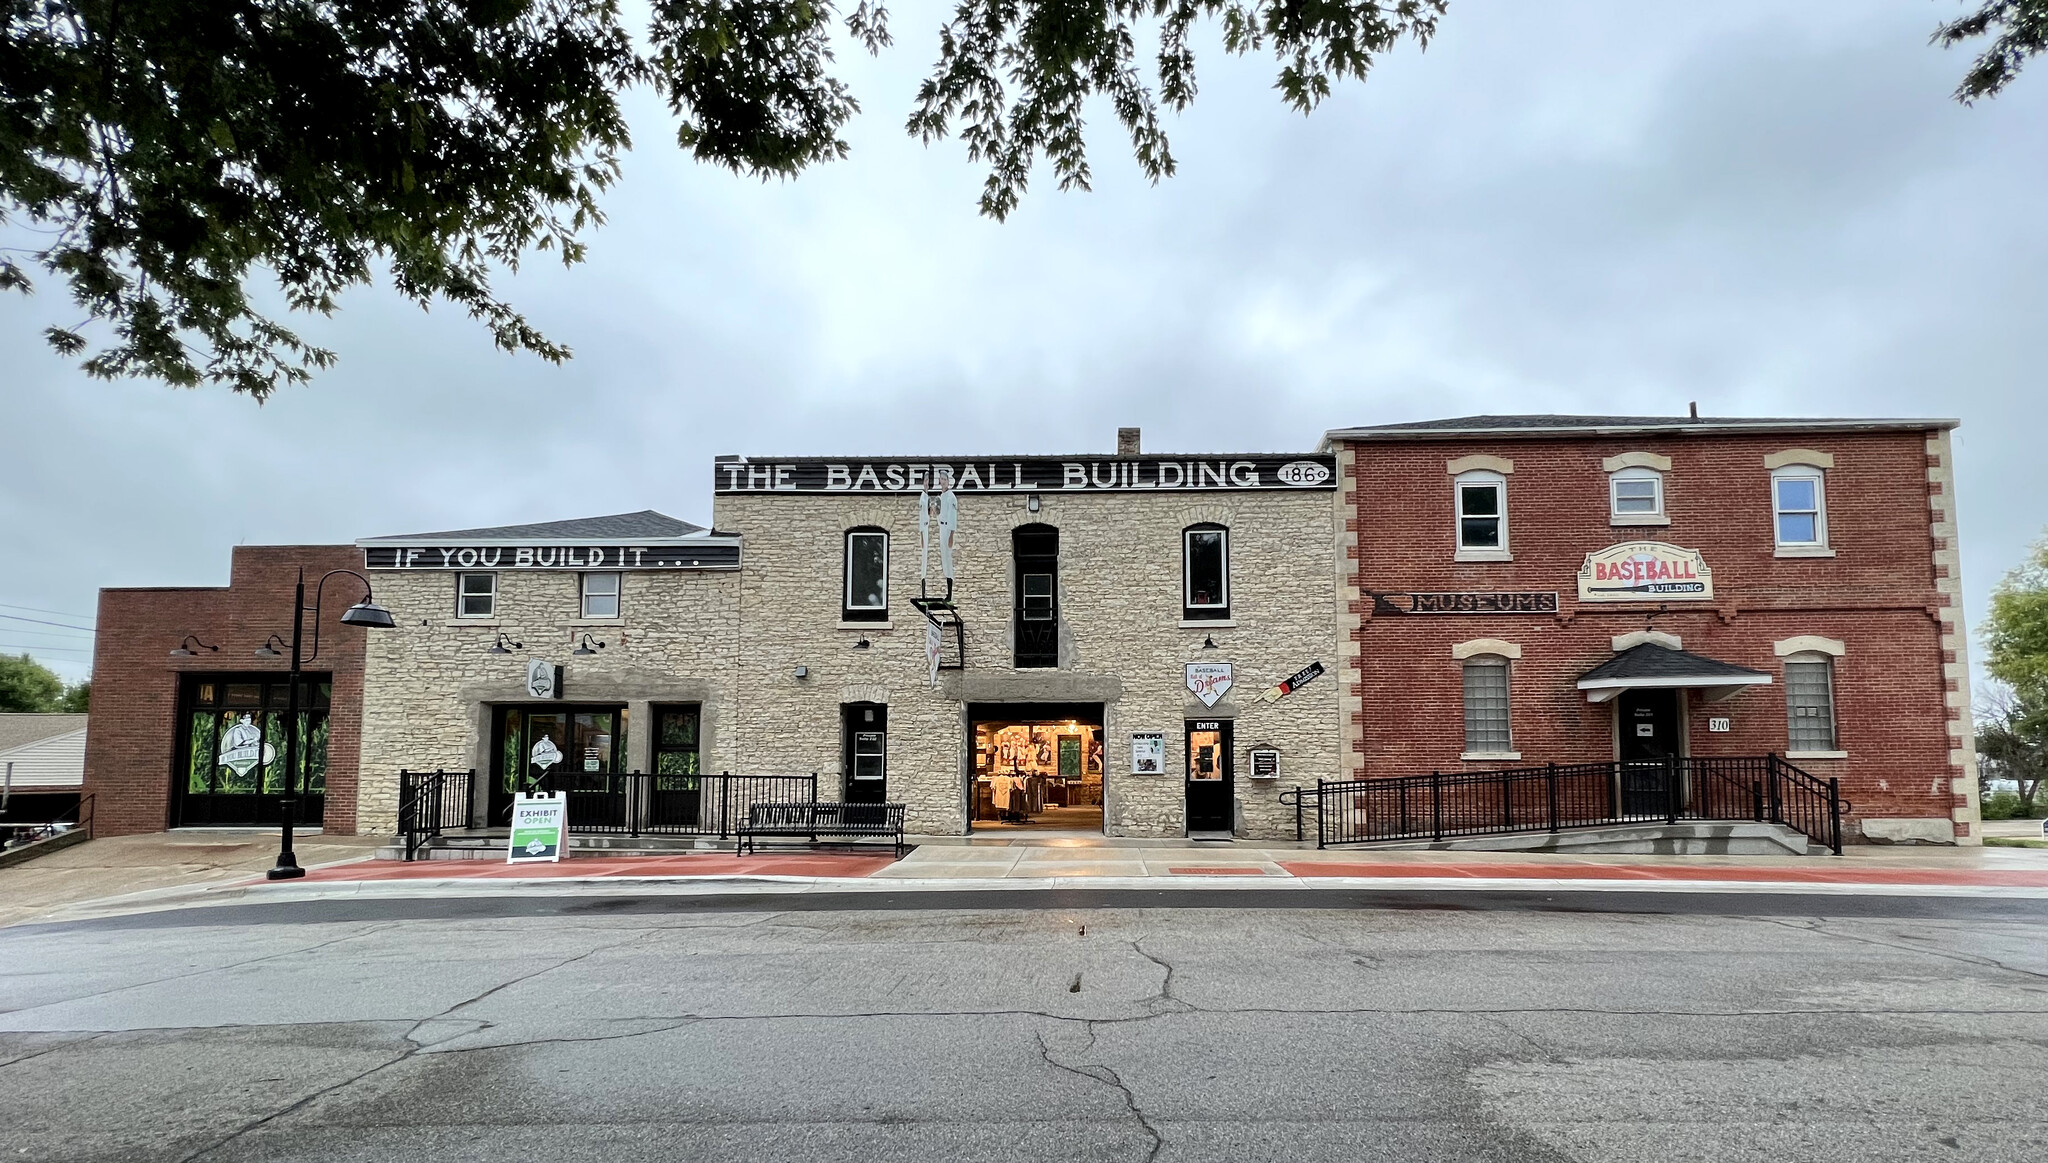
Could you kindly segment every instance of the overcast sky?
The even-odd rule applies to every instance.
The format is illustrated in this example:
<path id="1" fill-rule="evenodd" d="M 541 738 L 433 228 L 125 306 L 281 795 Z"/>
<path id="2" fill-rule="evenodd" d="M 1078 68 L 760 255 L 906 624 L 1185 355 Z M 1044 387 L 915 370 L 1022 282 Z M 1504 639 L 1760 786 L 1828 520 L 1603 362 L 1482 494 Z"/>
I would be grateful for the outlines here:
<path id="1" fill-rule="evenodd" d="M 1948 97 L 1969 59 L 1927 44 L 1951 0 L 1454 2 L 1431 48 L 1400 50 L 1306 119 L 1281 107 L 1270 62 L 1202 54 L 1198 102 L 1168 125 L 1182 172 L 1155 188 L 1140 179 L 1106 109 L 1095 112 L 1093 193 L 1034 188 L 1007 224 L 976 215 L 980 174 L 955 141 L 923 148 L 900 129 L 933 50 L 941 6 L 898 3 L 895 49 L 841 59 L 866 112 L 848 128 L 852 159 L 769 186 L 683 160 L 658 105 L 636 102 L 636 148 L 585 265 L 567 272 L 543 259 L 499 288 L 578 357 L 564 367 L 495 352 L 479 325 L 447 307 L 425 314 L 382 289 L 351 294 L 338 319 L 305 330 L 341 354 L 339 367 L 261 407 L 222 391 L 90 382 L 41 345 L 44 325 L 75 321 L 51 285 L 37 299 L 0 298 L 5 471 L 0 484 L 0 614 L 91 616 L 99 586 L 224 584 L 234 544 L 310 542 L 651 508 L 705 522 L 715 454 L 1110 452 L 1117 424 L 1142 425 L 1147 448 L 1183 451 L 1308 450 L 1328 428 L 1483 412 L 1683 413 L 1691 400 L 1707 415 L 1956 416 L 1969 618 L 2043 525 L 2044 347 L 2048 347 L 2048 62 L 1999 99 L 1966 110 Z M 28 648 L 69 678 L 86 673 L 83 636 L 0 619 L 0 650 Z"/>

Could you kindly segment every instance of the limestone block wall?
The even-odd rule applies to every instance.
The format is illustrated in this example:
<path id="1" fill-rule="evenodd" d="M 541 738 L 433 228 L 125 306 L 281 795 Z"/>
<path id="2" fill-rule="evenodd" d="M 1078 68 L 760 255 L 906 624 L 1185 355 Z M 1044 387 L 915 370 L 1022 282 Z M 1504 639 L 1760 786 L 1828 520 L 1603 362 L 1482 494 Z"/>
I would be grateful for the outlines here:
<path id="1" fill-rule="evenodd" d="M 578 575 L 573 571 L 499 571 L 495 618 L 455 618 L 455 573 L 380 571 L 374 575 L 377 598 L 394 613 L 397 629 L 367 634 L 358 826 L 363 833 L 388 834 L 395 829 L 399 770 L 477 768 L 479 797 L 490 773 L 491 711 L 493 704 L 531 702 L 524 683 L 529 657 L 562 664 L 564 702 L 624 703 L 628 770 L 648 770 L 651 704 L 702 703 L 701 753 L 704 771 L 740 770 L 721 710 L 731 703 L 739 634 L 737 572 L 672 570 L 624 573 L 619 619 L 581 620 Z M 593 657 L 576 657 L 572 651 L 586 633 L 606 645 Z M 524 646 L 508 655 L 489 653 L 500 632 Z"/>
<path id="2" fill-rule="evenodd" d="M 744 536 L 737 659 L 726 715 L 734 770 L 818 770 L 823 796 L 839 795 L 843 767 L 839 707 L 855 700 L 885 703 L 889 709 L 888 798 L 906 804 L 912 832 L 961 833 L 967 826 L 969 702 L 1102 702 L 1105 707 L 1105 828 L 1112 835 L 1179 836 L 1186 830 L 1184 721 L 1195 717 L 1235 719 L 1235 788 L 1245 836 L 1291 839 L 1294 812 L 1277 801 L 1284 787 L 1341 775 L 1337 621 L 1337 504 L 1331 492 L 1048 493 L 1034 515 L 1021 494 L 961 495 L 955 595 L 966 626 L 966 671 L 944 673 L 934 689 L 924 662 L 924 621 L 908 600 L 919 592 L 920 547 L 915 496 L 726 494 L 716 500 L 715 526 Z M 1060 666 L 1056 669 L 1015 669 L 1011 664 L 1012 530 L 1037 521 L 1059 529 Z M 1232 620 L 1227 623 L 1181 624 L 1181 530 L 1204 521 L 1230 528 Z M 890 531 L 889 622 L 842 623 L 843 532 L 862 525 Z M 1195 661 L 1231 661 L 1237 685 L 1215 708 L 1205 708 L 1184 687 L 1183 665 Z M 1168 750 L 1164 777 L 1131 773 L 1130 734 L 1162 731 Z M 1252 696 L 1316 660 L 1330 675 L 1275 703 L 1253 703 Z M 1281 779 L 1252 782 L 1248 751 L 1263 744 L 1280 748 Z M 934 590 L 941 590 L 936 550 L 931 563 Z"/>

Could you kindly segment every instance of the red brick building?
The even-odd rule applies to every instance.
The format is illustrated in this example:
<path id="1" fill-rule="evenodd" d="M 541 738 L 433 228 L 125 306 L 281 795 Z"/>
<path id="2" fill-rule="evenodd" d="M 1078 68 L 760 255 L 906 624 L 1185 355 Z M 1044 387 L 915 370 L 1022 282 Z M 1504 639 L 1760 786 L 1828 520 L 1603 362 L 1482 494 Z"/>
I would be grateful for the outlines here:
<path id="1" fill-rule="evenodd" d="M 1843 830 L 1850 839 L 1976 841 L 1977 802 L 1953 503 L 1950 420 L 1798 420 L 1536 416 L 1483 416 L 1333 431 L 1347 541 L 1345 710 L 1350 779 L 1639 757 L 1779 755 L 1819 778 L 1837 777 L 1851 809 Z"/>
<path id="2" fill-rule="evenodd" d="M 91 716 L 86 743 L 85 790 L 94 796 L 98 834 L 121 835 L 184 826 L 275 826 L 281 797 L 294 582 L 303 568 L 311 606 L 317 580 L 333 569 L 361 570 L 362 552 L 351 546 L 235 547 L 227 587 L 102 589 L 99 602 Z M 338 614 L 362 597 L 361 583 L 342 575 L 328 584 L 317 656 L 304 665 L 300 820 L 340 834 L 353 834 L 362 697 L 363 631 L 338 624 Z M 307 614 L 303 655 L 313 655 L 313 620 Z"/>

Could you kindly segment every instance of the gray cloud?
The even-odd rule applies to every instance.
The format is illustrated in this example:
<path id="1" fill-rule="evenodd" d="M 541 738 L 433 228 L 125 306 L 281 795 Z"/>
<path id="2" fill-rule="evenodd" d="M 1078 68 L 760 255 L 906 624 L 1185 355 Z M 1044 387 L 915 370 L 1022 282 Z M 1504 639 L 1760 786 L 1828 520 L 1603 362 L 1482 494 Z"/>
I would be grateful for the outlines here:
<path id="1" fill-rule="evenodd" d="M 476 324 L 447 309 L 426 315 L 379 290 L 350 296 L 339 319 L 307 327 L 344 356 L 338 370 L 261 408 L 219 393 L 88 382 L 43 351 L 36 333 L 67 314 L 52 298 L 0 301 L 6 424 L 0 517 L 8 538 L 0 602 L 90 613 L 98 585 L 220 584 L 233 543 L 310 541 L 651 507 L 700 520 L 709 515 L 710 458 L 717 453 L 1106 450 L 1117 423 L 1142 423 L 1151 448 L 1308 448 L 1328 427 L 1489 410 L 1680 412 L 1694 399 L 1710 414 L 1958 414 L 1965 577 L 1971 616 L 2046 520 L 2037 483 L 2048 233 L 2039 211 L 2048 79 L 2031 75 L 1998 100 L 1967 110 L 1947 98 L 1967 59 L 1925 44 L 1941 5 L 1899 3 L 1545 4 L 1460 0 L 1427 54 L 1406 47 L 1307 119 L 1284 110 L 1271 90 L 1272 64 L 1203 53 L 1203 95 L 1171 128 L 1183 172 L 1154 189 L 1141 180 L 1098 109 L 1093 194 L 1062 194 L 1043 184 L 1006 225 L 973 214 L 979 177 L 956 142 L 925 149 L 900 133 L 942 9 L 929 3 L 897 11 L 899 46 L 877 61 L 841 54 L 867 112 L 851 128 L 854 157 L 789 183 L 763 184 L 687 163 L 652 102 L 636 106 L 637 149 L 586 265 L 568 273 L 538 259 L 503 288 L 578 359 L 561 368 L 494 352 Z M 79 655 L 47 655 L 69 674 L 83 673 Z"/>

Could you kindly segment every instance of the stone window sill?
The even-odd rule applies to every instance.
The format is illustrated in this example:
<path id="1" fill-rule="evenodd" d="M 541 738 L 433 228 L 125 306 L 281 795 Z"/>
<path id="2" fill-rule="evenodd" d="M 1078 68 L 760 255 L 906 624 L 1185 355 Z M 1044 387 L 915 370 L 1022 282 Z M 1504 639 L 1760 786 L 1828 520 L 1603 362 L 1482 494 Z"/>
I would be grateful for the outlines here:
<path id="1" fill-rule="evenodd" d="M 1828 546 L 1804 546 L 1796 545 L 1790 546 L 1780 545 L 1775 549 L 1774 556 L 1778 558 L 1832 558 L 1836 556 L 1836 552 Z"/>
<path id="2" fill-rule="evenodd" d="M 1647 526 L 1667 526 L 1671 524 L 1671 520 L 1667 515 L 1651 514 L 1613 514 L 1610 520 L 1610 527 Z"/>
<path id="3" fill-rule="evenodd" d="M 1179 628 L 1189 629 L 1200 628 L 1234 628 L 1238 625 L 1234 618 L 1214 619 L 1184 619 L 1177 623 Z"/>
<path id="4" fill-rule="evenodd" d="M 1513 562 L 1511 551 L 1497 549 L 1459 549 L 1454 556 L 1455 562 Z"/>
<path id="5" fill-rule="evenodd" d="M 499 628 L 502 624 L 501 620 L 494 618 L 452 618 L 444 621 L 443 626 L 453 628 L 459 627 L 466 628 Z"/>
<path id="6" fill-rule="evenodd" d="M 1823 760 L 1846 759 L 1850 754 L 1845 750 L 1811 750 L 1809 751 L 1789 751 L 1783 754 L 1786 760 Z"/>
<path id="7" fill-rule="evenodd" d="M 892 620 L 872 621 L 847 621 L 843 620 L 836 623 L 836 628 L 842 630 L 865 630 L 887 631 L 893 629 L 893 624 Z"/>
<path id="8" fill-rule="evenodd" d="M 1504 752 L 1465 752 L 1461 754 L 1461 760 L 1470 761 L 1518 761 L 1522 759 L 1522 754 L 1518 751 L 1506 751 Z"/>
<path id="9" fill-rule="evenodd" d="M 620 627 L 626 624 L 624 618 L 576 619 L 569 621 L 568 625 L 574 627 Z"/>

